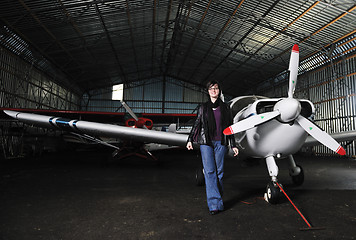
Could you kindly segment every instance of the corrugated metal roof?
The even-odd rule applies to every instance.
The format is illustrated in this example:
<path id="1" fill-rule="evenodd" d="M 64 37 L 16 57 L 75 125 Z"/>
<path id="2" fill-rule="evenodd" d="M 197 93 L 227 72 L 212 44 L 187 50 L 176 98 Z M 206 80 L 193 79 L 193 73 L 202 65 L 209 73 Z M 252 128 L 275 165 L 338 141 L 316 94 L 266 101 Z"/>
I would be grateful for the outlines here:
<path id="1" fill-rule="evenodd" d="M 313 54 L 320 55 L 304 63 L 303 71 L 321 63 L 323 52 L 338 41 L 349 41 L 333 49 L 332 56 L 337 58 L 341 54 L 349 54 L 355 46 L 356 12 L 355 1 L 342 0 L 324 1 L 305 0 L 301 1 L 283 0 L 200 0 L 164 1 L 122 0 L 118 1 L 100 0 L 3 0 L 0 7 L 0 19 L 3 26 L 0 32 L 0 43 L 47 72 L 53 71 L 51 65 L 65 73 L 70 82 L 80 88 L 83 92 L 120 83 L 128 83 L 158 76 L 166 76 L 202 86 L 211 79 L 219 79 L 223 84 L 223 90 L 230 95 L 239 95 L 251 92 L 263 81 L 280 73 L 288 68 L 289 54 L 293 44 L 300 43 L 301 60 Z"/>

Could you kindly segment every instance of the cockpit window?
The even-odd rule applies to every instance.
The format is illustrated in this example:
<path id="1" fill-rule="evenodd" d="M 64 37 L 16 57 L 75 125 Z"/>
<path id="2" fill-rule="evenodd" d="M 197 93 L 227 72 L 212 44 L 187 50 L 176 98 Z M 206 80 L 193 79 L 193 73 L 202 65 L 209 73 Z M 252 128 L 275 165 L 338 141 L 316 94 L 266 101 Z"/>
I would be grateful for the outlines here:
<path id="1" fill-rule="evenodd" d="M 231 108 L 233 116 L 235 115 L 250 104 L 251 104 L 257 100 L 259 99 L 263 99 L 265 97 L 253 96 L 246 96 L 236 101 Z"/>

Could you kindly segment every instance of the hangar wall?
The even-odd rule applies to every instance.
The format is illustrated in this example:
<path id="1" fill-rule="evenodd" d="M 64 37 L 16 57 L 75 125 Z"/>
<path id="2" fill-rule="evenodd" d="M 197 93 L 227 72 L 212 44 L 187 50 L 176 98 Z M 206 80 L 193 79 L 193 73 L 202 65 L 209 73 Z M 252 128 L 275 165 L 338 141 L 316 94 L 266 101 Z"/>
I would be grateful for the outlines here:
<path id="1" fill-rule="evenodd" d="M 305 74 L 300 78 L 302 82 L 309 83 L 305 87 L 297 90 L 296 96 L 303 99 L 305 95 L 314 103 L 316 112 L 315 115 L 315 121 L 321 128 L 330 133 L 356 130 L 355 122 L 356 114 L 356 87 L 356 53 L 354 55 L 340 59 L 325 66 Z M 355 150 L 355 142 L 353 141 L 349 143 L 346 142 L 342 143 L 349 155 L 356 155 Z M 331 152 L 323 146 L 318 146 L 313 148 L 316 154 L 328 155 Z"/>
<path id="2" fill-rule="evenodd" d="M 43 70 L 28 62 L 22 59 L 21 53 L 14 51 L 14 53 L 0 46 L 0 108 L 16 108 L 39 109 L 77 110 L 80 106 L 80 96 L 55 83 L 55 78 L 45 74 Z M 0 143 L 2 151 L 1 157 L 8 158 L 28 156 L 33 156 L 37 154 L 41 154 L 42 151 L 56 148 L 53 146 L 60 146 L 53 140 L 56 133 L 41 128 L 29 126 L 11 119 L 0 119 Z M 36 138 L 41 135 L 43 138 Z"/>
<path id="3" fill-rule="evenodd" d="M 207 100 L 207 94 L 200 88 L 194 85 L 168 77 L 156 77 L 156 78 L 124 84 L 124 100 L 135 113 L 173 113 L 188 114 L 193 113 L 199 104 Z M 82 109 L 86 111 L 97 111 L 120 112 L 125 112 L 125 109 L 122 107 L 120 102 L 111 100 L 112 88 L 102 89 L 94 90 L 83 96 Z"/>
<path id="4" fill-rule="evenodd" d="M 80 106 L 80 96 L 66 89 L 55 82 L 55 78 L 45 74 L 44 72 L 36 68 L 36 66 L 24 60 L 19 56 L 0 46 L 0 107 L 5 108 L 18 108 L 45 109 L 78 110 Z"/>
<path id="5" fill-rule="evenodd" d="M 294 97 L 301 99 L 309 99 L 315 105 L 315 115 L 314 119 L 317 125 L 327 132 L 332 133 L 356 130 L 356 54 L 355 47 L 350 47 L 346 50 L 340 51 L 339 46 L 344 46 L 345 44 L 340 43 L 335 47 L 328 49 L 329 55 L 328 56 L 324 53 L 318 53 L 319 56 L 312 56 L 309 58 L 301 61 L 299 71 L 303 72 L 299 75 Z M 288 75 L 285 72 L 275 79 L 270 80 L 274 83 L 274 87 L 263 91 L 264 95 L 272 97 L 286 97 L 288 90 Z M 349 156 L 356 156 L 356 145 L 353 140 L 352 142 L 343 142 L 342 144 Z M 312 148 L 312 152 L 317 155 L 335 155 L 330 150 L 323 146 L 317 146 Z"/>

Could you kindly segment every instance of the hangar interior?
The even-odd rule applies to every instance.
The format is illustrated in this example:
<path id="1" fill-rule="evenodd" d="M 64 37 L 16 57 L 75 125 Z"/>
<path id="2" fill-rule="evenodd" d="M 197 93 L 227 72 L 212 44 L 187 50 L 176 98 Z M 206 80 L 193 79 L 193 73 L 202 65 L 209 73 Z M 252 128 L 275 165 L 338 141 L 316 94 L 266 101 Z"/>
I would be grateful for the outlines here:
<path id="1" fill-rule="evenodd" d="M 287 0 L 265 1 L 252 0 L 230 1 L 211 0 L 207 1 L 127 1 L 79 1 L 51 0 L 31 1 L 21 0 L 15 1 L 5 0 L 0 7 L 1 30 L 0 37 L 1 50 L 0 55 L 0 104 L 0 108 L 65 110 L 108 112 L 125 112 L 119 101 L 112 100 L 113 85 L 124 84 L 124 101 L 137 113 L 162 113 L 193 114 L 200 103 L 206 100 L 205 85 L 210 79 L 220 80 L 226 100 L 243 95 L 261 95 L 271 97 L 286 97 L 288 86 L 288 66 L 291 47 L 297 43 L 300 49 L 300 61 L 298 82 L 294 97 L 308 99 L 314 103 L 316 109 L 315 122 L 328 133 L 355 130 L 355 57 L 356 39 L 355 2 L 349 0 L 325 1 L 291 1 Z M 344 143 L 350 155 L 355 155 L 355 142 Z M 312 149 L 317 154 L 331 154 L 323 146 Z"/>

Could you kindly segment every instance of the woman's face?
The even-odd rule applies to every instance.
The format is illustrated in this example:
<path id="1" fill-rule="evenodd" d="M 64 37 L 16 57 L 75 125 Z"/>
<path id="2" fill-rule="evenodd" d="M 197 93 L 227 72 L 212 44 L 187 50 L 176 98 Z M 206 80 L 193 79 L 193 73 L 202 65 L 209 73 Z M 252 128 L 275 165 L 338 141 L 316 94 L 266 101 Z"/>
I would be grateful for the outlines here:
<path id="1" fill-rule="evenodd" d="M 209 89 L 208 90 L 209 96 L 212 98 L 218 98 L 219 96 L 219 90 L 220 92 L 218 85 L 219 84 L 213 84 L 215 85 L 210 85 Z"/>

